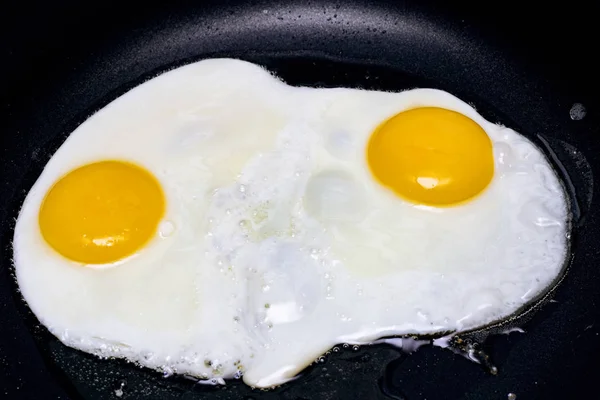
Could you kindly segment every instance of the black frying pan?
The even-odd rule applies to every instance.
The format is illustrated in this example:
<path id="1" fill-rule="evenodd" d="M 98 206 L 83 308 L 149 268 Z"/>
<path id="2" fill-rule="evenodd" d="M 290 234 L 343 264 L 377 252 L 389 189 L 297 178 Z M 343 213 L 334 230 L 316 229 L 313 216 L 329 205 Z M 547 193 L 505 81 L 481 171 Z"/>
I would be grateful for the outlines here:
<path id="1" fill-rule="evenodd" d="M 524 3 L 474 4 L 438 1 L 263 2 L 221 1 L 154 5 L 142 2 L 106 1 L 99 2 L 43 1 L 3 3 L 1 15 L 2 145 L 0 149 L 1 186 L 0 343 L 0 398 L 37 399 L 117 399 L 122 390 L 122 399 L 428 399 L 507 399 L 510 392 L 519 399 L 598 399 L 593 389 L 600 375 L 596 360 L 600 353 L 600 244 L 600 193 L 592 178 L 600 175 L 600 133 L 598 79 L 593 61 L 597 49 L 592 8 L 582 1 L 529 10 Z M 309 368 L 300 379 L 270 392 L 254 391 L 236 381 L 223 388 L 201 386 L 179 377 L 163 378 L 160 374 L 117 360 L 101 360 L 63 346 L 38 323 L 19 295 L 11 273 L 11 232 L 20 204 L 51 155 L 74 127 L 93 112 L 130 88 L 167 68 L 212 56 L 238 57 L 267 66 L 290 84 L 328 87 L 341 86 L 383 90 L 399 90 L 415 87 L 440 87 L 474 104 L 487 120 L 503 123 L 537 141 L 540 133 L 548 143 L 550 153 L 565 167 L 574 190 L 578 212 L 573 238 L 574 256 L 567 276 L 554 295 L 555 302 L 545 303 L 523 327 L 526 333 L 490 337 L 482 346 L 499 369 L 497 377 L 464 358 L 439 348 L 425 347 L 410 356 L 383 345 L 333 353 L 324 364 Z M 574 103 L 584 104 L 586 114 L 570 112 Z"/>

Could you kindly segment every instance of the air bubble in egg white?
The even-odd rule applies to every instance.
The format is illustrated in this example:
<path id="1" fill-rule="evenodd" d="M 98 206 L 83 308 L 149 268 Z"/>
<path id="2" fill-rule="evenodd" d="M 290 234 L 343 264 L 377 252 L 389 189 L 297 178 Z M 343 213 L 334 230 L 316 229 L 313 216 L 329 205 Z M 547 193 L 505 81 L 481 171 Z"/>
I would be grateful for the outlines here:
<path id="1" fill-rule="evenodd" d="M 508 144 L 504 142 L 495 142 L 494 145 L 494 155 L 497 162 L 497 166 L 501 174 L 506 173 L 512 168 L 515 161 L 514 156 Z"/>
<path id="2" fill-rule="evenodd" d="M 174 135 L 172 135 L 170 143 L 169 150 L 179 152 L 198 145 L 214 136 L 214 128 L 207 118 L 195 116 L 187 116 L 181 124 L 177 127 Z"/>
<path id="3" fill-rule="evenodd" d="M 346 314 L 341 314 L 340 316 L 340 320 L 343 322 L 351 322 L 352 320 L 352 318 L 345 315 Z"/>
<path id="4" fill-rule="evenodd" d="M 346 159 L 352 154 L 352 150 L 354 146 L 353 139 L 349 133 L 345 131 L 336 130 L 331 132 L 327 137 L 326 143 L 325 145 L 328 152 L 335 157 L 342 159 Z"/>
<path id="5" fill-rule="evenodd" d="M 163 238 L 169 237 L 173 234 L 175 230 L 175 226 L 173 222 L 169 221 L 163 221 L 159 226 L 159 235 Z"/>
<path id="6" fill-rule="evenodd" d="M 328 300 L 331 300 L 335 298 L 332 293 L 332 289 L 331 285 L 327 285 L 326 288 L 326 294 L 325 298 Z"/>
<path id="7" fill-rule="evenodd" d="M 319 220 L 324 221 L 351 222 L 359 222 L 364 219 L 366 211 L 366 201 L 364 191 L 350 174 L 342 171 L 325 171 L 313 176 L 309 181 L 306 188 L 304 201 L 307 212 Z"/>
<path id="8" fill-rule="evenodd" d="M 311 248 L 310 254 L 313 259 L 317 259 L 320 252 L 320 250 L 315 248 L 313 248 L 312 250 Z"/>

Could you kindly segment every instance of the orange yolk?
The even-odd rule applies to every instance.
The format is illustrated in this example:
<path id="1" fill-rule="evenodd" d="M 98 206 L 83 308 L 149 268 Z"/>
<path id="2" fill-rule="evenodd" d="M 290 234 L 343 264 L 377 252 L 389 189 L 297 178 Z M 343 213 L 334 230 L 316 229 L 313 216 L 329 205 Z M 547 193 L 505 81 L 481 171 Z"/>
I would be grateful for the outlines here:
<path id="1" fill-rule="evenodd" d="M 459 113 L 442 108 L 424 107 L 401 112 L 380 125 L 371 136 L 367 148 L 367 161 L 373 175 L 383 185 L 389 188 L 401 197 L 413 203 L 440 207 L 456 205 L 474 198 L 488 186 L 494 174 L 494 166 L 492 144 L 484 129 L 471 119 Z"/>
<path id="2" fill-rule="evenodd" d="M 51 247 L 63 256 L 73 261 L 88 264 L 101 264 L 114 262 L 133 254 L 148 242 L 154 235 L 160 220 L 165 212 L 165 199 L 160 184 L 149 172 L 133 164 L 119 161 L 103 161 L 83 166 L 72 171 L 57 181 L 47 194 L 41 206 L 39 214 L 39 224 L 42 236 Z"/>

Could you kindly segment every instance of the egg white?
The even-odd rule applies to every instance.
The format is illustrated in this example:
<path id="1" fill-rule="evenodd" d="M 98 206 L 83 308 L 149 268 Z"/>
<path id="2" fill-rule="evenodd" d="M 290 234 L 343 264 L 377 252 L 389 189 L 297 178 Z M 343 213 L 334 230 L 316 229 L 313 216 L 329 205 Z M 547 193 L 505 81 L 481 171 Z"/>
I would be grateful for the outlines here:
<path id="1" fill-rule="evenodd" d="M 67 345 L 100 355 L 125 357 L 146 366 L 205 378 L 238 376 L 243 371 L 245 382 L 258 388 L 284 383 L 338 342 L 369 343 L 383 336 L 469 330 L 511 315 L 550 286 L 562 270 L 568 248 L 569 210 L 562 186 L 542 152 L 520 134 L 485 120 L 474 108 L 442 90 L 422 89 L 393 93 L 340 89 L 295 88 L 285 85 L 260 67 L 234 59 L 206 60 L 170 71 L 139 86 L 108 105 L 75 130 L 53 157 L 27 197 L 17 221 L 14 243 L 16 276 L 24 297 L 39 320 Z M 74 265 L 51 251 L 40 236 L 36 218 L 44 194 L 59 177 L 80 165 L 102 159 L 124 159 L 138 163 L 154 173 L 167 195 L 167 213 L 156 238 L 135 256 L 119 265 L 98 269 Z M 401 199 L 374 181 L 366 163 L 366 142 L 377 125 L 400 111 L 419 106 L 436 106 L 458 111 L 481 124 L 494 144 L 495 176 L 484 193 L 464 205 L 442 209 L 416 206 Z"/>

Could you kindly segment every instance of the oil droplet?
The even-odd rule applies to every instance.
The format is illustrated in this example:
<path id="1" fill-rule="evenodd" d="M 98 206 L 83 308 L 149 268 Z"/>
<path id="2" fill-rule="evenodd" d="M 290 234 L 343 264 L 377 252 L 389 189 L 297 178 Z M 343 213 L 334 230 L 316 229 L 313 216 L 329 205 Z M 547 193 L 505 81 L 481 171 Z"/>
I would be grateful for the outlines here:
<path id="1" fill-rule="evenodd" d="M 360 348 L 360 346 L 356 345 L 354 345 L 352 349 L 354 351 L 358 351 Z"/>
<path id="2" fill-rule="evenodd" d="M 120 380 L 122 381 L 119 381 L 118 385 L 114 392 L 116 397 L 122 397 L 124 392 L 123 391 L 124 386 L 125 388 L 126 382 L 125 380 Z"/>
<path id="3" fill-rule="evenodd" d="M 509 393 L 507 397 L 508 400 L 516 400 L 517 398 L 516 394 L 512 393 Z"/>

